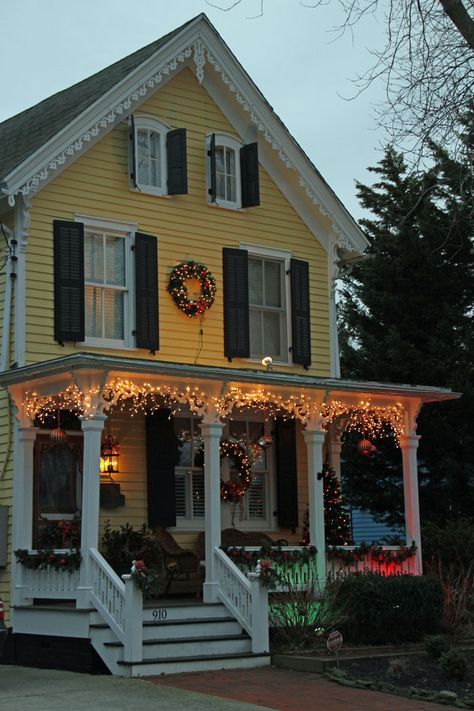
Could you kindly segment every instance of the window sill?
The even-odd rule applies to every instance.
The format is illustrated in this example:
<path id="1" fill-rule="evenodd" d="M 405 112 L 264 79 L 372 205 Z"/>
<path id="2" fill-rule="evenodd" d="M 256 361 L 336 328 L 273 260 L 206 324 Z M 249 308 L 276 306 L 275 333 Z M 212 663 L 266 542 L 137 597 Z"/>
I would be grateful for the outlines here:
<path id="1" fill-rule="evenodd" d="M 130 186 L 130 191 L 134 193 L 141 194 L 152 195 L 155 197 L 159 197 L 163 198 L 170 199 L 174 196 L 162 191 L 161 189 L 155 188 L 151 186 L 144 186 L 136 185 L 138 187 Z"/>
<path id="2" fill-rule="evenodd" d="M 240 207 L 236 204 L 229 203 L 223 202 L 212 202 L 208 201 L 208 206 L 215 209 L 219 209 L 226 210 L 239 213 L 247 213 L 247 208 Z"/>
<path id="3" fill-rule="evenodd" d="M 140 349 L 134 346 L 125 345 L 124 343 L 120 342 L 103 339 L 92 339 L 81 342 L 75 342 L 76 347 L 84 348 L 94 348 L 112 350 L 118 350 L 130 352 L 132 351 L 136 352 Z"/>
<path id="4" fill-rule="evenodd" d="M 261 358 L 257 356 L 245 359 L 249 363 L 255 364 L 259 364 L 262 369 L 267 369 L 262 364 L 262 359 L 266 357 L 266 355 L 262 355 Z M 272 360 L 272 366 L 280 366 L 293 367 L 294 365 L 291 360 L 285 361 Z"/>

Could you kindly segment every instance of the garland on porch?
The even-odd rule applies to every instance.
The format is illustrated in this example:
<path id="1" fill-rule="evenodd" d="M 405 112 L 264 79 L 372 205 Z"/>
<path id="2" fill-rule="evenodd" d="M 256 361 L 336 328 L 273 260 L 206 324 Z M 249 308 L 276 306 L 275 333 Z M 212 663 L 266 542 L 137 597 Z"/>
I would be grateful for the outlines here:
<path id="1" fill-rule="evenodd" d="M 382 543 L 376 542 L 369 544 L 363 542 L 359 546 L 350 549 L 344 548 L 339 548 L 331 546 L 327 548 L 327 555 L 329 560 L 339 560 L 345 565 L 349 565 L 360 562 L 369 557 L 380 565 L 400 565 L 408 559 L 416 555 L 417 547 L 414 541 L 410 546 L 402 546 L 397 550 L 385 550 Z"/>
<path id="2" fill-rule="evenodd" d="M 307 546 L 297 550 L 287 550 L 283 549 L 279 546 L 270 547 L 264 546 L 258 550 L 250 551 L 243 547 L 229 547 L 221 546 L 222 549 L 227 555 L 239 568 L 247 570 L 254 569 L 258 561 L 270 561 L 275 564 L 286 566 L 290 566 L 296 564 L 306 564 L 314 560 L 317 554 L 317 550 L 315 546 Z"/>
<path id="3" fill-rule="evenodd" d="M 48 568 L 52 568 L 59 571 L 66 571 L 70 573 L 80 568 L 81 554 L 79 549 L 73 549 L 69 551 L 60 552 L 56 552 L 52 549 L 38 549 L 35 553 L 31 553 L 26 549 L 19 549 L 14 552 L 18 563 L 30 569 L 39 570 L 44 570 Z"/>
<path id="4" fill-rule="evenodd" d="M 171 272 L 168 285 L 168 290 L 177 306 L 187 317 L 203 316 L 205 310 L 210 308 L 214 302 L 216 290 L 216 281 L 205 265 L 197 263 L 193 261 L 184 261 L 176 265 Z M 194 279 L 200 282 L 200 294 L 199 299 L 195 300 L 189 298 L 188 291 L 185 282 L 189 279 Z"/>

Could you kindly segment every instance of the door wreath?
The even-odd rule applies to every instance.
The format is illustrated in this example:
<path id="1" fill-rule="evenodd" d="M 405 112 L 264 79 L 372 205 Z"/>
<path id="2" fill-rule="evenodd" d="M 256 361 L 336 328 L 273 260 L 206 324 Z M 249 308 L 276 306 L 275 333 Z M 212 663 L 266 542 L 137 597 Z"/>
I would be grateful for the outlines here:
<path id="1" fill-rule="evenodd" d="M 216 281 L 205 265 L 191 261 L 184 261 L 176 265 L 171 272 L 168 285 L 168 290 L 177 306 L 187 317 L 203 316 L 204 312 L 211 307 L 214 302 L 216 290 Z M 190 299 L 186 285 L 187 279 L 194 279 L 200 282 L 200 295 L 198 299 Z"/>

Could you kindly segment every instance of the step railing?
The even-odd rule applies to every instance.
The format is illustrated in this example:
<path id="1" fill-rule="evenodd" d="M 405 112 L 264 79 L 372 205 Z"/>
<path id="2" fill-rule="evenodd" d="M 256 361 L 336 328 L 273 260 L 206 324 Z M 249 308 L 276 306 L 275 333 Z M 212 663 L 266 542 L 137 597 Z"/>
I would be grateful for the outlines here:
<path id="1" fill-rule="evenodd" d="M 261 584 L 257 576 L 253 574 L 252 579 L 247 578 L 222 550 L 217 547 L 214 549 L 216 577 L 219 584 L 218 595 L 220 600 L 252 638 L 252 653 L 268 653 L 269 649 L 268 600 L 268 593 Z"/>
<path id="2" fill-rule="evenodd" d="M 91 578 L 90 601 L 99 613 L 105 622 L 113 631 L 124 647 L 124 662 L 140 662 L 143 658 L 143 629 L 142 625 L 143 613 L 143 599 L 142 592 L 135 583 L 131 575 L 123 575 L 121 579 L 98 551 L 92 548 L 89 553 L 90 574 Z"/>

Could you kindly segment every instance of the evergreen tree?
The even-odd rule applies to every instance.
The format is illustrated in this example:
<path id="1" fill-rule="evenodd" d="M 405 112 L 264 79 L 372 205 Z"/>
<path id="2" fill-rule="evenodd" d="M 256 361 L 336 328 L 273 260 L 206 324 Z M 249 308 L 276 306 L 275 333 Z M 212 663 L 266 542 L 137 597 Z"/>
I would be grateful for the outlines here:
<path id="1" fill-rule="evenodd" d="M 453 387 L 464 395 L 460 400 L 424 406 L 418 419 L 420 488 L 420 505 L 424 519 L 443 519 L 450 515 L 471 514 L 474 509 L 474 340 L 473 336 L 474 270 L 472 207 L 474 200 L 473 184 L 474 111 L 470 111 L 462 130 L 464 160 L 453 160 L 445 150 L 432 146 L 433 166 L 420 172 L 409 172 L 401 155 L 389 148 L 377 167 L 369 169 L 379 177 L 373 186 L 357 185 L 361 204 L 373 214 L 362 222 L 371 243 L 368 259 L 355 266 L 352 273 L 344 278 L 340 308 L 342 377 L 391 382 Z M 377 451 L 369 460 L 357 454 L 353 435 L 346 444 L 344 494 L 352 504 L 364 507 L 392 522 L 399 523 L 403 497 L 400 454 L 388 440 L 376 442 Z"/>
<path id="2" fill-rule="evenodd" d="M 325 537 L 327 545 L 343 545 L 351 542 L 351 529 L 349 516 L 345 511 L 342 504 L 341 489 L 340 483 L 334 471 L 325 466 L 323 468 L 324 513 L 325 525 Z M 303 532 L 302 541 L 303 545 L 309 544 L 309 511 L 306 509 L 303 522 Z"/>

